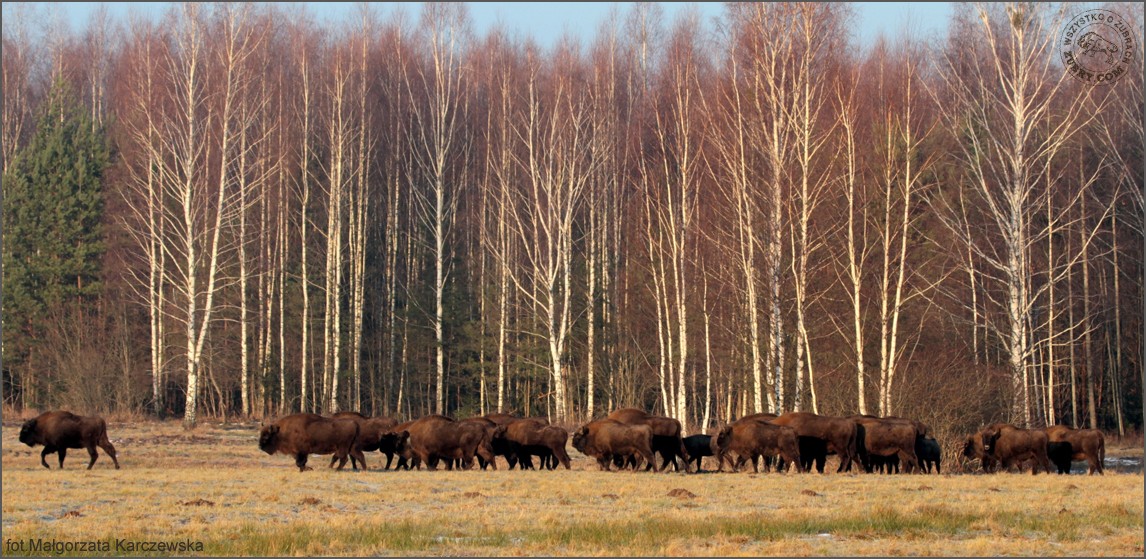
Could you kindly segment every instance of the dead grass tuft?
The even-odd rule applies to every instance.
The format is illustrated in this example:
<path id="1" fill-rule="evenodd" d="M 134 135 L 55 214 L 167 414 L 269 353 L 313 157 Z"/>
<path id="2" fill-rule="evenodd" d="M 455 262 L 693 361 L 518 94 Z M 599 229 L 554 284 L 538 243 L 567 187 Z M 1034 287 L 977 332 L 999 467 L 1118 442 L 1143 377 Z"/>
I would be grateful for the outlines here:
<path id="1" fill-rule="evenodd" d="M 299 501 L 298 505 L 309 505 L 316 506 L 322 504 L 322 502 L 320 499 L 313 497 L 305 497 Z"/>
<path id="2" fill-rule="evenodd" d="M 802 495 L 814 497 L 821 496 L 821 495 L 813 490 L 807 489 L 805 489 L 800 492 Z"/>
<path id="3" fill-rule="evenodd" d="M 198 499 L 179 502 L 181 506 L 204 506 L 211 507 L 215 506 L 215 502 L 200 498 Z"/>

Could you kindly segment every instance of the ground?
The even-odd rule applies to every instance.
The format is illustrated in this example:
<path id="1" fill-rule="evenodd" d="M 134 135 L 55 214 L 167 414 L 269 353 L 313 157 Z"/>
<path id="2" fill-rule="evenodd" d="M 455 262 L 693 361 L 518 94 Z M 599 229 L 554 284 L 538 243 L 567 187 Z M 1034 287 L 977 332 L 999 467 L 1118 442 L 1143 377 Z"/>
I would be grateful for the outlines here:
<path id="1" fill-rule="evenodd" d="M 1005 474 L 882 475 L 709 473 L 705 474 L 598 472 L 595 463 L 572 450 L 573 471 L 451 471 L 378 471 L 385 457 L 368 455 L 371 472 L 327 470 L 328 457 L 312 456 L 313 471 L 300 474 L 289 456 L 268 456 L 257 449 L 257 424 L 206 424 L 188 433 L 176 423 L 109 423 L 109 433 L 124 469 L 116 470 L 104 454 L 89 472 L 86 451 L 70 450 L 63 472 L 39 465 L 40 448 L 32 449 L 17 442 L 19 422 L 5 422 L 2 432 L 3 555 L 23 555 L 32 540 L 107 542 L 113 555 L 171 554 L 117 551 L 117 542 L 192 541 L 204 548 L 178 555 L 723 555 L 930 555 L 953 556 L 1046 555 L 1143 555 L 1143 476 L 1140 468 L 1135 473 L 1108 472 L 1106 476 Z M 1108 457 L 1142 458 L 1139 447 L 1108 445 Z"/>

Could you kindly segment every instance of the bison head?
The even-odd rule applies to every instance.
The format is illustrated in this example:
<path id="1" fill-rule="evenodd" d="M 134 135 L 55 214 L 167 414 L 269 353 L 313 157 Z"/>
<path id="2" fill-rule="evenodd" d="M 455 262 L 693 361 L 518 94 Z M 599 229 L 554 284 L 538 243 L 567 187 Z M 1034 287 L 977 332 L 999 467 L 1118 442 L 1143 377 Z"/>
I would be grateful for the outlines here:
<path id="1" fill-rule="evenodd" d="M 976 454 L 975 445 L 974 435 L 968 435 L 965 440 L 962 453 L 964 457 L 971 459 L 976 458 Z"/>
<path id="2" fill-rule="evenodd" d="M 586 446 L 586 439 L 588 435 L 588 426 L 583 426 L 573 434 L 572 440 L 572 444 L 575 449 L 584 454 Z"/>
<path id="3" fill-rule="evenodd" d="M 381 435 L 379 443 L 379 449 L 384 452 L 389 452 L 401 454 L 407 449 L 408 445 L 409 435 L 408 431 L 404 430 L 400 432 L 388 432 Z"/>
<path id="4" fill-rule="evenodd" d="M 727 425 L 721 429 L 721 430 L 716 437 L 713 438 L 711 444 L 714 455 L 720 456 L 721 449 L 727 448 L 731 440 L 733 429 L 733 425 Z"/>
<path id="5" fill-rule="evenodd" d="M 30 419 L 23 424 L 19 434 L 19 441 L 29 446 L 34 446 L 39 442 L 38 440 L 36 428 L 36 419 Z"/>
<path id="6" fill-rule="evenodd" d="M 280 428 L 278 425 L 269 425 L 262 428 L 260 432 L 259 445 L 260 449 L 269 454 L 273 454 L 277 451 L 278 443 L 278 436 Z"/>
<path id="7" fill-rule="evenodd" d="M 992 427 L 987 429 L 982 432 L 982 440 L 983 452 L 988 456 L 993 455 L 996 444 L 1000 436 L 1000 430 Z"/>

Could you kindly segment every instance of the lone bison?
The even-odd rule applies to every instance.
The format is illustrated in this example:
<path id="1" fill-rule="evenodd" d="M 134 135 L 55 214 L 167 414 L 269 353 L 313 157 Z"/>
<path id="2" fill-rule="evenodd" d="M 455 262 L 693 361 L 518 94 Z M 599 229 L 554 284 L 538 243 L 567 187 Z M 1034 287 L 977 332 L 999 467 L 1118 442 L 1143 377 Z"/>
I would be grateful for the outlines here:
<path id="1" fill-rule="evenodd" d="M 283 417 L 268 425 L 264 425 L 260 431 L 259 448 L 270 455 L 280 453 L 295 456 L 295 462 L 301 472 L 312 469 L 306 466 L 309 454 L 333 454 L 339 461 L 338 470 L 343 469 L 349 457 L 353 456 L 366 470 L 366 462 L 361 450 L 356 445 L 359 434 L 359 424 L 352 419 L 332 419 L 309 413 L 299 413 Z"/>
<path id="2" fill-rule="evenodd" d="M 596 459 L 601 470 L 608 471 L 614 458 L 638 455 L 650 464 L 655 464 L 652 448 L 652 429 L 647 425 L 630 425 L 607 418 L 593 421 L 583 426 L 574 433 L 572 439 L 572 446 L 583 454 Z"/>
<path id="3" fill-rule="evenodd" d="M 91 458 L 87 469 L 91 470 L 98 457 L 97 446 L 103 449 L 112 459 L 116 469 L 120 468 L 114 447 L 108 439 L 105 420 L 97 416 L 79 416 L 67 411 L 53 411 L 44 413 L 24 423 L 19 434 L 19 441 L 31 447 L 44 445 L 41 455 L 41 463 L 46 468 L 50 468 L 45 459 L 46 455 L 53 452 L 58 452 L 59 468 L 63 468 L 67 448 L 77 449 L 85 448 Z"/>
<path id="4" fill-rule="evenodd" d="M 1104 473 L 1105 442 L 1103 433 L 1096 429 L 1074 429 L 1061 425 L 1045 428 L 1049 443 L 1063 442 L 1070 443 L 1072 451 L 1071 459 L 1078 460 L 1085 459 L 1088 463 L 1090 475 Z"/>
<path id="5" fill-rule="evenodd" d="M 1009 424 L 1004 424 L 1000 426 L 991 425 L 982 432 L 983 449 L 986 454 L 999 462 L 1004 470 L 1032 458 L 1036 462 L 1032 468 L 1032 474 L 1037 474 L 1041 466 L 1049 475 L 1051 467 L 1047 452 L 1048 438 L 1046 432 L 1042 430 L 1021 429 Z"/>

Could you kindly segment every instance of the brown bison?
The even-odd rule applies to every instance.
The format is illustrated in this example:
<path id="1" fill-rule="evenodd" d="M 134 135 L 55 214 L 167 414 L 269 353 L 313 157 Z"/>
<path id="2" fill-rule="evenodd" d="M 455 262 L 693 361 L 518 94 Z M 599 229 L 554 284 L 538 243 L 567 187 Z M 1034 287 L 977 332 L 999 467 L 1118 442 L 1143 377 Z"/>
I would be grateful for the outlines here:
<path id="1" fill-rule="evenodd" d="M 442 415 L 429 415 L 421 418 L 411 423 L 406 429 L 409 433 L 409 444 L 412 455 L 427 466 L 428 470 L 436 470 L 438 461 L 445 460 L 448 469 L 452 469 L 455 461 L 459 460 L 462 467 L 467 469 L 471 467 L 475 456 L 479 456 L 497 469 L 491 444 L 494 434 L 486 425 L 470 421 L 458 421 Z"/>
<path id="2" fill-rule="evenodd" d="M 407 421 L 394 426 L 389 432 L 385 433 L 379 443 L 379 451 L 387 456 L 387 462 L 386 469 L 390 469 L 391 459 L 397 454 L 398 461 L 394 468 L 408 470 L 412 468 L 417 468 L 421 465 L 414 456 L 409 444 L 409 427 L 415 421 Z"/>
<path id="3" fill-rule="evenodd" d="M 997 462 L 984 450 L 982 435 L 985 430 L 992 427 L 999 428 L 1006 424 L 996 423 L 974 434 L 969 435 L 965 438 L 962 452 L 965 460 L 964 467 L 965 472 L 968 468 L 967 462 L 975 460 L 979 461 L 980 467 L 984 472 L 989 473 L 994 472 L 997 466 Z"/>
<path id="4" fill-rule="evenodd" d="M 532 467 L 531 455 L 541 456 L 543 460 L 542 466 L 546 465 L 547 456 L 552 456 L 567 469 L 571 468 L 570 459 L 566 451 L 568 432 L 560 427 L 549 425 L 542 421 L 534 419 L 521 419 L 511 423 L 505 427 L 504 437 L 524 470 Z"/>
<path id="5" fill-rule="evenodd" d="M 826 444 L 826 450 L 838 454 L 841 461 L 837 473 L 845 471 L 853 461 L 860 463 L 857 436 L 857 424 L 850 419 L 826 416 L 822 416 L 807 412 L 788 412 L 772 420 L 772 424 L 791 426 L 800 437 L 811 437 L 822 439 Z"/>
<path id="6" fill-rule="evenodd" d="M 369 417 L 357 412 L 340 412 L 333 415 L 333 419 L 349 419 L 359 424 L 359 434 L 355 441 L 356 446 L 362 453 L 380 450 L 380 444 L 383 436 L 399 423 L 395 419 L 384 417 Z M 351 458 L 352 466 L 357 467 L 356 459 L 352 453 Z M 333 456 L 330 465 L 333 466 L 338 457 Z"/>
<path id="7" fill-rule="evenodd" d="M 46 468 L 50 468 L 45 459 L 46 455 L 53 452 L 58 453 L 59 467 L 63 468 L 67 448 L 86 449 L 91 459 L 87 468 L 91 470 L 98 457 L 97 446 L 103 449 L 112 459 L 116 469 L 120 468 L 114 447 L 107 436 L 106 422 L 99 416 L 79 416 L 67 411 L 53 411 L 44 413 L 27 421 L 22 425 L 19 435 L 19 441 L 31 447 L 38 445 L 44 446 L 41 456 L 41 463 Z"/>
<path id="8" fill-rule="evenodd" d="M 733 471 L 737 471 L 747 461 L 751 460 L 754 472 L 758 472 L 757 459 L 764 456 L 767 469 L 768 459 L 778 455 L 788 462 L 796 464 L 797 471 L 804 472 L 800 458 L 796 431 L 791 427 L 771 424 L 765 421 L 750 419 L 741 419 L 724 427 L 717 436 L 714 445 L 714 450 L 718 463 L 718 471 L 722 471 L 726 455 L 731 452 L 736 453 L 738 457 L 736 462 L 732 464 Z"/>
<path id="9" fill-rule="evenodd" d="M 1096 473 L 1104 475 L 1105 442 L 1103 433 L 1096 429 L 1074 429 L 1061 425 L 1045 428 L 1049 443 L 1059 443 L 1063 442 L 1070 443 L 1072 452 L 1071 458 L 1075 460 L 1081 460 L 1085 459 L 1088 463 L 1090 476 Z"/>
<path id="10" fill-rule="evenodd" d="M 343 469 L 349 457 L 353 456 L 366 470 L 366 464 L 362 451 L 358 448 L 359 424 L 352 419 L 332 419 L 309 413 L 298 413 L 283 417 L 268 425 L 264 425 L 260 431 L 259 448 L 270 455 L 280 453 L 294 456 L 296 464 L 301 472 L 312 469 L 306 466 L 309 454 L 333 454 L 339 461 L 338 470 Z"/>
<path id="11" fill-rule="evenodd" d="M 485 414 L 484 418 L 491 421 L 497 425 L 502 426 L 506 426 L 513 422 L 523 418 L 515 414 L 495 412 L 496 413 Z M 538 418 L 527 418 L 533 420 L 546 422 L 546 420 Z"/>
<path id="12" fill-rule="evenodd" d="M 593 421 L 583 426 L 574 433 L 572 439 L 573 447 L 583 454 L 596 459 L 601 470 L 609 471 L 614 457 L 636 455 L 655 467 L 655 463 L 652 447 L 652 429 L 648 424 L 632 425 L 606 418 Z"/>
<path id="13" fill-rule="evenodd" d="M 857 445 L 863 445 L 861 456 L 865 470 L 870 474 L 876 462 L 881 460 L 872 461 L 872 457 L 885 457 L 895 456 L 906 472 L 912 472 L 920 469 L 915 450 L 917 438 L 926 434 L 916 422 L 895 418 L 887 419 L 868 416 L 850 416 L 852 420 L 863 427 L 862 440 L 857 441 Z"/>
<path id="14" fill-rule="evenodd" d="M 1035 463 L 1032 468 L 1032 474 L 1037 474 L 1041 466 L 1048 475 L 1051 471 L 1051 465 L 1047 453 L 1048 437 L 1046 432 L 1040 429 L 1021 429 L 1009 424 L 990 426 L 983 430 L 981 435 L 984 452 L 999 463 L 1003 469 L 1007 469 L 1013 465 L 1020 465 L 1024 460 L 1033 459 Z"/>
<path id="15" fill-rule="evenodd" d="M 654 453 L 661 455 L 663 463 L 660 469 L 665 469 L 670 462 L 678 472 L 682 467 L 676 462 L 679 456 L 687 467 L 688 455 L 683 443 L 682 433 L 683 429 L 679 421 L 672 418 L 661 416 L 655 416 L 641 410 L 633 408 L 621 408 L 610 413 L 607 418 L 630 425 L 648 425 L 651 429 L 653 434 L 652 447 Z M 651 468 L 654 464 L 650 462 L 645 470 Z"/>

